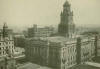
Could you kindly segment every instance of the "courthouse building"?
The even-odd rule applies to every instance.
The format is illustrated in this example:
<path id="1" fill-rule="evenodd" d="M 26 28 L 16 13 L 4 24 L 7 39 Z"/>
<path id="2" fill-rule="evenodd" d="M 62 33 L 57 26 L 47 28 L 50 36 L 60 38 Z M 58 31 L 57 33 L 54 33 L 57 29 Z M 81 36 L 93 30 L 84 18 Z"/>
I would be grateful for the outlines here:
<path id="1" fill-rule="evenodd" d="M 41 65 L 45 65 L 49 66 L 53 68 L 62 69 L 66 69 L 71 67 L 77 64 L 79 64 L 83 63 L 87 61 L 91 61 L 92 58 L 95 57 L 96 53 L 95 49 L 96 47 L 96 41 L 94 37 L 86 38 L 88 37 L 73 39 L 69 39 L 62 37 L 50 37 L 46 38 L 32 39 L 28 40 L 28 42 L 29 42 L 27 46 L 26 47 L 26 59 L 34 63 L 40 64 Z"/>
<path id="2" fill-rule="evenodd" d="M 27 39 L 27 43 L 28 42 L 25 49 L 26 49 L 26 59 L 34 63 L 40 64 L 42 65 L 46 65 L 51 67 L 55 69 L 67 69 L 75 65 L 83 63 L 87 61 L 91 61 L 92 57 L 95 57 L 97 54 L 97 44 L 98 46 L 97 40 L 98 42 L 97 37 L 93 37 L 87 36 L 86 37 L 82 36 L 77 38 L 73 37 L 75 38 L 69 38 L 72 37 L 75 33 L 75 25 L 73 21 L 73 13 L 70 8 L 70 4 L 66 1 L 63 6 L 63 11 L 61 13 L 61 21 L 59 25 L 58 26 L 58 35 L 60 36 L 55 36 L 43 38 L 44 37 L 39 38 Z"/>
<path id="3" fill-rule="evenodd" d="M 48 45 L 47 41 L 43 41 L 45 40 L 41 41 L 40 39 L 27 39 L 27 44 L 25 48 L 26 53 L 25 51 L 26 58 L 28 61 L 32 61 L 32 62 L 42 65 L 40 64 L 45 65 L 49 62 L 47 61 L 48 59 L 48 54 L 49 50 L 48 49 Z M 34 57 L 33 58 L 33 56 L 34 56 Z"/>

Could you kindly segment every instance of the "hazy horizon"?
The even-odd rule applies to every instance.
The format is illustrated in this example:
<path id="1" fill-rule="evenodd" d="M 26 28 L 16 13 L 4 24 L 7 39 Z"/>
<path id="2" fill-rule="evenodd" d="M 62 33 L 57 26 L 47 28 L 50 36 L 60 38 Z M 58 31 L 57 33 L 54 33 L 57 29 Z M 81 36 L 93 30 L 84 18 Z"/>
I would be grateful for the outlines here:
<path id="1" fill-rule="evenodd" d="M 60 20 L 60 12 L 62 11 L 63 5 L 66 0 L 0 0 L 0 26 L 2 26 L 4 22 L 8 22 L 7 23 L 10 28 L 22 30 L 29 27 L 33 26 L 33 24 L 41 25 L 45 26 L 50 25 L 56 26 L 55 25 L 59 24 Z M 100 25 L 100 0 L 68 0 L 69 2 L 70 4 L 71 2 L 71 7 L 74 13 L 74 22 L 76 25 L 77 26 L 84 26 L 88 27 L 89 25 L 89 27 L 94 26 L 92 27 L 97 26 L 99 27 Z"/>

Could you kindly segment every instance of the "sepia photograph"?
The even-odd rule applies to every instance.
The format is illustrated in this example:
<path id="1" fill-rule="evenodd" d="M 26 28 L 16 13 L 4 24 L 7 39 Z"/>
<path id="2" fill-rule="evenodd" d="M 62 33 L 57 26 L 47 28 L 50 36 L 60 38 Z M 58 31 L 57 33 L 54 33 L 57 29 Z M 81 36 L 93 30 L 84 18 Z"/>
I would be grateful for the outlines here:
<path id="1" fill-rule="evenodd" d="M 0 0 L 0 69 L 100 69 L 100 19 L 100 0 Z"/>

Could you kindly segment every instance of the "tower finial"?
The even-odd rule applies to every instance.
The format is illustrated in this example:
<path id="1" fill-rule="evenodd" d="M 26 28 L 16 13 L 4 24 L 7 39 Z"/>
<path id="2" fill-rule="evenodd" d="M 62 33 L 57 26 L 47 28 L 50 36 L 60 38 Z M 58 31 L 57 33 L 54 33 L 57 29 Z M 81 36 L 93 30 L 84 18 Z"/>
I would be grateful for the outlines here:
<path id="1" fill-rule="evenodd" d="M 69 2 L 67 1 L 69 0 L 66 0 L 63 6 L 63 7 L 70 6 Z"/>
<path id="2" fill-rule="evenodd" d="M 8 28 L 7 24 L 8 23 L 4 22 L 4 26 L 2 26 Z"/>

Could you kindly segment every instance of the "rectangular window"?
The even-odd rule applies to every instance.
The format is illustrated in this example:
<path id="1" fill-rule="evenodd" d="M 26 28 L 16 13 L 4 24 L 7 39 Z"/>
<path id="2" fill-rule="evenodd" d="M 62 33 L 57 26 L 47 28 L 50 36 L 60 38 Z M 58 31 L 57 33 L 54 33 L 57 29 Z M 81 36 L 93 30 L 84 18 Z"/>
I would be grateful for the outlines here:
<path id="1" fill-rule="evenodd" d="M 4 54 L 5 54 L 4 50 L 3 53 Z"/>
<path id="2" fill-rule="evenodd" d="M 1 56 L 1 51 L 0 54 Z"/>

